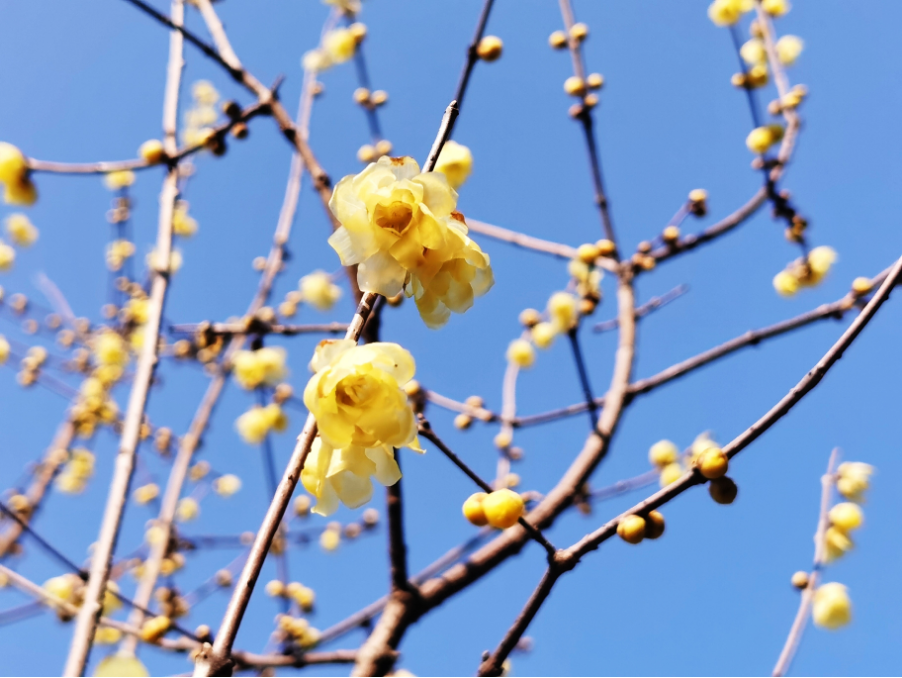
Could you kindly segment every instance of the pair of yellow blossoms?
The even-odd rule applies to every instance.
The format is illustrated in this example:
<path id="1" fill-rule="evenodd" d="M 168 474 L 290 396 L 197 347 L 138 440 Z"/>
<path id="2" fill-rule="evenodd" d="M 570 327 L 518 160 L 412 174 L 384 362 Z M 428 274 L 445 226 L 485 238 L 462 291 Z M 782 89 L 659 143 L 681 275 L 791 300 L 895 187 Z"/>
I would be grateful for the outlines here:
<path id="1" fill-rule="evenodd" d="M 357 265 L 359 288 L 389 297 L 403 293 L 414 298 L 426 325 L 435 328 L 446 324 L 451 312 L 463 313 L 472 306 L 474 298 L 487 292 L 494 282 L 488 256 L 467 236 L 468 230 L 463 215 L 456 211 L 457 195 L 443 172 L 423 172 L 411 157 L 382 157 L 358 174 L 343 178 L 334 190 L 329 206 L 341 225 L 328 240 L 346 266 Z M 397 344 L 377 343 L 359 347 L 351 340 L 321 342 L 310 365 L 315 374 L 304 391 L 304 403 L 316 419 L 320 433 L 307 458 L 301 479 L 306 489 L 319 500 L 313 511 L 327 516 L 337 509 L 339 502 L 353 508 L 363 505 L 373 496 L 372 476 L 383 485 L 392 485 L 402 477 L 393 450 L 404 445 L 420 452 L 416 423 L 402 386 L 412 379 L 416 368 L 412 356 Z"/>

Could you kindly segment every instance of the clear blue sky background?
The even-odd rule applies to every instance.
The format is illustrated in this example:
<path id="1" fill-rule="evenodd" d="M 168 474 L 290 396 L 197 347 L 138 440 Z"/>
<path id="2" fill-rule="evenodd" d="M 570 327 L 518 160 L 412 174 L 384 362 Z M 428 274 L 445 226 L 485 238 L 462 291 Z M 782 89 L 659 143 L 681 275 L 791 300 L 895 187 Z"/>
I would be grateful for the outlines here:
<path id="1" fill-rule="evenodd" d="M 716 506 L 703 488 L 690 491 L 666 507 L 667 533 L 662 540 L 633 547 L 611 540 L 562 580 L 530 629 L 534 651 L 513 656 L 515 674 L 760 674 L 770 671 L 795 613 L 798 597 L 788 584 L 791 572 L 810 566 L 821 475 L 832 447 L 878 467 L 856 550 L 825 575 L 850 587 L 855 622 L 836 634 L 809 628 L 794 666 L 794 674 L 898 674 L 902 665 L 899 518 L 901 514 L 898 387 L 902 299 L 893 298 L 814 393 L 733 462 L 740 497 L 732 507 Z M 777 29 L 803 37 L 807 47 L 790 78 L 810 86 L 802 137 L 785 184 L 811 223 L 811 240 L 837 248 L 840 260 L 824 284 L 787 301 L 774 294 L 771 277 L 796 255 L 766 210 L 719 242 L 669 263 L 637 282 L 640 302 L 686 282 L 692 291 L 640 324 L 636 377 L 646 376 L 736 335 L 841 297 L 855 276 L 875 274 L 902 253 L 898 117 L 902 63 L 892 56 L 902 15 L 898 2 L 799 1 Z M 751 124 L 744 96 L 728 84 L 737 62 L 727 33 L 706 19 L 706 2 L 577 2 L 576 15 L 592 28 L 586 47 L 589 69 L 607 77 L 596 119 L 614 222 L 626 250 L 658 234 L 691 188 L 709 189 L 711 215 L 686 227 L 702 228 L 741 205 L 760 185 L 743 142 Z M 120 0 L 0 2 L 0 136 L 37 158 L 73 161 L 127 158 L 146 139 L 159 135 L 168 32 Z M 562 24 L 554 1 L 498 0 L 488 31 L 505 39 L 502 60 L 477 67 L 455 137 L 474 151 L 474 173 L 461 192 L 460 207 L 468 216 L 574 245 L 599 238 L 580 128 L 568 118 L 562 82 L 570 73 L 569 57 L 547 48 L 547 35 Z M 233 144 L 225 158 L 201 157 L 187 193 L 201 232 L 182 246 L 186 263 L 175 279 L 165 315 L 175 323 L 224 318 L 244 312 L 257 280 L 250 259 L 266 252 L 280 206 L 291 151 L 269 120 L 258 119 L 247 142 Z M 648 446 L 664 437 L 685 445 L 707 428 L 725 443 L 763 414 L 818 360 L 846 325 L 822 323 L 712 365 L 638 400 L 625 416 L 610 454 L 591 481 L 596 488 L 644 471 Z M 424 328 L 411 303 L 385 313 L 383 339 L 400 342 L 414 353 L 421 383 L 457 399 L 480 393 L 497 410 L 506 344 L 518 333 L 517 313 L 566 285 L 565 263 L 482 239 L 498 280 L 490 294 L 438 333 Z M 476 0 L 450 3 L 370 0 L 361 18 L 371 29 L 365 47 L 373 84 L 391 94 L 381 122 L 397 153 L 424 158 L 452 92 L 480 6 Z M 97 318 L 107 292 L 103 260 L 110 195 L 97 177 L 38 176 L 41 199 L 29 213 L 42 236 L 0 283 L 39 299 L 34 277 L 43 270 L 59 285 L 78 314 Z M 472 674 L 484 649 L 493 648 L 542 574 L 543 554 L 533 546 L 411 628 L 403 643 L 400 665 L 419 674 Z M 301 84 L 300 55 L 315 44 L 328 9 L 314 0 L 229 1 L 217 5 L 242 61 L 265 83 L 285 73 L 284 98 L 293 110 Z M 403 452 L 411 567 L 415 571 L 473 533 L 458 508 L 473 487 L 437 451 L 418 457 Z M 315 625 L 323 629 L 379 596 L 387 587 L 385 535 L 380 531 L 327 555 L 315 547 L 291 552 L 291 577 L 317 589 Z M 240 473 L 245 488 L 229 502 L 209 495 L 186 534 L 230 534 L 256 529 L 267 504 L 260 453 L 238 441 L 232 422 L 251 403 L 250 395 L 229 387 L 201 453 L 218 471 Z M 0 381 L 0 487 L 11 487 L 50 441 L 67 403 L 41 387 L 23 393 L 8 368 Z M 334 178 L 358 171 L 355 150 L 368 140 L 363 113 L 350 102 L 356 79 L 350 64 L 329 71 L 313 114 L 311 146 Z M 52 494 L 35 523 L 42 533 L 75 560 L 85 559 L 102 511 L 116 441 L 105 431 L 97 439 L 98 472 L 84 496 Z M 58 674 L 72 630 L 47 614 L 0 628 L 3 674 Z M 525 488 L 547 492 L 579 449 L 587 433 L 587 419 L 575 418 L 517 434 L 527 459 L 516 467 Z M 322 207 L 307 183 L 290 246 L 295 257 L 276 287 L 277 299 L 313 268 L 337 268 Z M 519 383 L 518 410 L 530 414 L 579 400 L 578 384 L 565 342 L 558 342 Z M 149 411 L 154 422 L 184 432 L 207 381 L 197 367 L 164 363 Z M 494 469 L 493 427 L 456 432 L 450 414 L 432 409 L 429 417 L 452 446 L 485 476 Z M 160 170 L 142 172 L 135 187 L 135 226 L 141 258 L 154 238 Z M 589 518 L 568 513 L 549 533 L 555 544 L 566 545 L 645 495 L 639 493 L 599 505 Z M 593 384 L 602 393 L 610 377 L 616 335 L 582 333 Z M 236 645 L 257 652 L 266 644 L 276 604 L 257 594 Z M 249 96 L 189 45 L 185 82 L 209 77 L 224 94 L 247 104 Z M 178 585 L 187 592 L 238 553 L 218 550 L 190 555 Z M 27 556 L 14 566 L 38 582 L 62 571 L 26 540 Z M 128 511 L 119 553 L 135 550 L 151 510 L 133 505 Z M 315 338 L 288 342 L 294 386 L 302 388 Z M 145 648 L 140 655 L 156 674 L 190 671 L 186 658 Z M 228 597 L 219 593 L 193 611 L 185 624 L 218 623 Z M 348 293 L 331 314 L 302 309 L 302 321 L 347 320 L 352 310 Z M 145 445 L 140 480 L 165 480 L 165 465 Z M 280 467 L 289 455 L 293 434 L 274 440 Z M 19 593 L 3 591 L 0 610 L 25 601 Z M 357 631 L 333 646 L 355 647 L 365 636 Z M 23 339 L 4 311 L 2 332 Z M 188 11 L 190 26 L 205 35 L 196 11 Z M 348 669 L 327 667 L 312 672 L 344 675 Z M 595 317 L 615 314 L 609 298 Z M 290 431 L 298 430 L 304 413 L 294 411 Z"/>

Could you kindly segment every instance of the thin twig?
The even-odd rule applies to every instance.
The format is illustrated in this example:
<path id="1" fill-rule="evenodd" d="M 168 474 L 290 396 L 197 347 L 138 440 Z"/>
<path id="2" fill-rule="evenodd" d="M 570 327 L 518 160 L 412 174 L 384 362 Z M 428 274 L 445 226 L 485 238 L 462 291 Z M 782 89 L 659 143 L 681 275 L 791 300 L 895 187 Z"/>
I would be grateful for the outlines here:
<path id="1" fill-rule="evenodd" d="M 597 427 L 598 421 L 598 410 L 589 380 L 588 374 L 580 346 L 577 333 L 578 328 L 574 327 L 567 333 L 571 346 L 584 398 L 589 415 L 591 424 L 593 430 Z M 639 317 L 637 312 L 636 317 Z"/>
<path id="2" fill-rule="evenodd" d="M 407 563 L 407 548 L 404 535 L 403 504 L 401 478 L 392 485 L 386 488 L 389 550 L 391 591 L 401 591 L 409 588 Z M 395 450 L 396 462 L 400 465 L 399 451 Z"/>
<path id="3" fill-rule="evenodd" d="M 482 40 L 494 0 L 485 0 L 476 27 L 473 38 L 467 48 L 466 55 L 466 60 L 459 79 L 454 98 L 457 103 L 458 110 L 462 107 L 465 95 L 468 88 L 469 80 L 476 63 L 479 59 L 477 49 L 480 41 Z M 448 139 L 451 136 L 449 128 Z"/>
<path id="4" fill-rule="evenodd" d="M 577 254 L 577 248 L 541 239 L 515 231 L 468 218 L 467 223 L 469 231 L 528 249 L 549 254 L 567 260 L 575 258 Z"/>
<path id="5" fill-rule="evenodd" d="M 653 298 L 636 309 L 636 318 L 639 319 L 644 317 L 652 312 L 661 308 L 685 294 L 689 289 L 688 285 L 681 284 L 664 294 Z M 592 327 L 593 332 L 598 333 L 609 331 L 617 328 L 619 325 L 617 318 L 606 321 L 603 321 L 596 324 Z"/>
<path id="6" fill-rule="evenodd" d="M 143 417 L 158 358 L 160 327 L 170 275 L 174 209 L 177 196 L 179 171 L 177 163 L 171 163 L 165 176 L 161 193 L 157 241 L 149 299 L 148 320 L 145 326 L 142 345 L 123 425 L 120 445 L 100 532 L 92 557 L 85 599 L 76 619 L 71 647 L 64 671 L 65 676 L 81 676 L 84 672 L 102 608 L 101 601 L 105 592 L 112 559 L 127 499 Z M 183 66 L 183 36 L 177 29 L 170 34 L 169 60 L 163 114 L 164 148 L 169 155 L 175 155 L 179 88 Z M 183 0 L 172 0 L 173 24 L 183 24 L 184 9 Z"/>
<path id="7" fill-rule="evenodd" d="M 822 490 L 818 523 L 814 539 L 815 541 L 813 567 L 805 587 L 801 592 L 798 611 L 772 674 L 774 676 L 784 676 L 788 671 L 799 645 L 806 626 L 815 591 L 819 582 L 821 570 L 825 561 L 825 534 L 829 524 L 828 515 L 832 490 L 835 483 L 835 473 L 839 455 L 839 448 L 834 448 L 830 456 L 826 473 L 821 478 Z"/>

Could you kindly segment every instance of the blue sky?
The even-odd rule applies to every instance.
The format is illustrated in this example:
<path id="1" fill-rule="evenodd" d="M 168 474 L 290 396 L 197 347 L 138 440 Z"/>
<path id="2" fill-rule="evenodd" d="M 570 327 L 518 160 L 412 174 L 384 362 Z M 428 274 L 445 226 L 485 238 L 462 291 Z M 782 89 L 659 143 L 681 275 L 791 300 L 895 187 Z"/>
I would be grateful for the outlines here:
<path id="1" fill-rule="evenodd" d="M 810 565 L 821 475 L 832 447 L 878 468 L 855 550 L 825 575 L 850 587 L 855 622 L 836 634 L 809 628 L 794 666 L 795 674 L 896 674 L 902 659 L 902 584 L 895 572 L 902 552 L 897 530 L 902 498 L 891 486 L 900 477 L 897 349 L 902 321 L 899 299 L 892 299 L 818 388 L 731 464 L 741 495 L 732 507 L 716 506 L 700 488 L 666 506 L 667 535 L 637 548 L 611 540 L 563 579 L 529 630 L 535 649 L 513 657 L 515 674 L 742 675 L 770 672 L 798 605 L 788 577 Z M 641 378 L 754 327 L 761 327 L 842 296 L 855 276 L 876 274 L 902 253 L 898 117 L 902 63 L 888 57 L 902 14 L 897 2 L 797 2 L 777 30 L 801 36 L 807 47 L 789 76 L 812 91 L 802 110 L 804 131 L 784 184 L 810 222 L 812 243 L 833 245 L 840 259 L 824 284 L 788 300 L 775 295 L 770 279 L 796 254 L 766 209 L 726 238 L 643 275 L 636 288 L 640 302 L 685 282 L 690 293 L 640 323 L 635 375 Z M 760 184 L 743 141 L 751 126 L 745 98 L 728 83 L 737 63 L 727 32 L 709 23 L 705 2 L 576 2 L 577 18 L 588 23 L 587 66 L 607 78 L 595 118 L 615 227 L 626 251 L 657 234 L 693 187 L 709 190 L 711 215 L 685 227 L 702 229 L 746 201 Z M 142 141 L 159 135 L 168 35 L 149 18 L 119 0 L 0 2 L 0 138 L 43 160 L 78 161 L 131 158 Z M 567 116 L 568 56 L 548 49 L 547 35 L 562 25 L 555 2 L 498 0 L 487 31 L 504 39 L 504 56 L 494 64 L 478 64 L 454 137 L 474 151 L 474 173 L 461 191 L 459 208 L 470 217 L 573 245 L 600 238 L 580 130 Z M 225 158 L 201 157 L 187 195 L 201 232 L 181 245 L 186 262 L 174 281 L 165 316 L 174 323 L 221 319 L 244 312 L 256 282 L 250 259 L 266 252 L 281 202 L 291 151 L 270 120 L 257 119 L 246 142 L 232 144 Z M 627 411 L 610 453 L 591 481 L 596 488 L 648 470 L 647 447 L 663 437 L 687 446 L 704 429 L 726 443 L 764 413 L 819 359 L 846 324 L 825 322 L 741 353 L 642 397 Z M 497 284 L 473 309 L 438 332 L 425 329 L 411 303 L 385 313 L 383 340 L 400 342 L 416 356 L 420 382 L 455 399 L 478 393 L 498 410 L 506 344 L 518 333 L 517 315 L 524 306 L 540 306 L 567 281 L 565 263 L 484 239 Z M 424 159 L 453 90 L 481 3 L 367 0 L 361 19 L 370 27 L 365 49 L 373 84 L 391 95 L 380 120 L 397 153 Z M 103 260 L 110 195 L 98 177 L 38 176 L 41 199 L 29 214 L 42 236 L 0 283 L 43 302 L 34 280 L 43 271 L 62 289 L 76 313 L 99 320 L 107 283 Z M 400 665 L 419 675 L 473 673 L 483 650 L 494 647 L 542 574 L 543 554 L 533 546 L 411 628 L 403 644 Z M 301 84 L 300 56 L 315 44 L 328 9 L 314 0 L 216 4 L 242 62 L 265 83 L 284 73 L 283 98 L 293 110 Z M 411 567 L 415 571 L 474 533 L 458 509 L 473 487 L 437 451 L 402 456 Z M 381 529 L 331 555 L 313 547 L 291 552 L 291 574 L 319 594 L 313 624 L 323 629 L 381 595 L 387 587 L 385 536 Z M 237 439 L 232 422 L 251 402 L 249 394 L 228 388 L 201 453 L 219 471 L 241 474 L 245 487 L 229 502 L 209 495 L 188 534 L 231 534 L 256 529 L 267 504 L 260 452 Z M 50 441 L 67 403 L 45 389 L 20 390 L 12 367 L 0 372 L 0 487 L 12 487 Z M 350 102 L 356 79 L 349 63 L 323 74 L 326 91 L 314 107 L 310 146 L 335 179 L 360 169 L 355 150 L 368 140 L 363 113 Z M 102 511 L 116 440 L 106 431 L 97 438 L 98 469 L 87 493 L 76 497 L 53 493 L 35 523 L 42 534 L 76 561 L 85 559 Z M 47 614 L 0 628 L 4 673 L 44 675 L 61 671 L 72 629 Z M 588 421 L 576 418 L 520 432 L 522 489 L 548 490 L 582 445 Z M 337 269 L 320 203 L 306 183 L 290 247 L 294 257 L 274 291 L 279 299 L 313 268 Z M 581 393 L 565 342 L 559 342 L 519 381 L 518 410 L 526 415 L 578 401 Z M 207 383 L 199 367 L 166 362 L 149 408 L 152 420 L 183 433 Z M 496 462 L 492 427 L 454 431 L 451 414 L 430 409 L 435 429 L 478 471 L 489 476 Z M 134 190 L 136 240 L 142 256 L 154 239 L 161 170 L 141 172 Z M 567 545 L 645 495 L 641 492 L 598 505 L 590 517 L 568 514 L 548 533 L 554 544 Z M 277 605 L 260 594 L 251 605 L 236 646 L 257 652 L 265 646 Z M 616 335 L 582 332 L 592 383 L 600 393 L 610 378 Z M 248 104 L 248 95 L 189 45 L 185 80 L 210 79 L 225 96 Z M 213 549 L 190 555 L 178 585 L 187 592 L 239 553 Z M 295 388 L 302 388 L 315 338 L 286 340 Z M 61 571 L 27 541 L 27 557 L 12 563 L 37 582 Z M 151 510 L 130 506 L 118 554 L 136 549 Z M 145 648 L 140 655 L 156 674 L 189 671 L 185 658 Z M 185 625 L 218 624 L 228 598 L 220 593 L 193 610 Z M 330 314 L 303 309 L 299 321 L 345 320 L 353 312 L 348 293 Z M 165 466 L 147 445 L 140 473 L 164 483 Z M 274 439 L 279 465 L 290 455 L 292 434 Z M 611 278 L 597 319 L 614 315 Z M 4 310 L 0 332 L 26 341 Z M 17 592 L 2 591 L 0 610 L 25 601 Z M 333 647 L 355 647 L 365 636 L 355 631 Z M 189 25 L 204 35 L 197 12 L 189 11 Z M 304 413 L 293 411 L 291 432 L 299 429 Z M 346 674 L 340 666 L 315 673 Z"/>

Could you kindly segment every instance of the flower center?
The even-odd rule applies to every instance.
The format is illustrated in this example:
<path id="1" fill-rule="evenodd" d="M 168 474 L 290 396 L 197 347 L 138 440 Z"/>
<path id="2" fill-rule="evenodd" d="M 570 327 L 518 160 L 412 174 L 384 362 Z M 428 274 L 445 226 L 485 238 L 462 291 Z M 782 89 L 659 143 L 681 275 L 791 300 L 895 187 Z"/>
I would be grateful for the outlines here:
<path id="1" fill-rule="evenodd" d="M 380 204 L 375 206 L 374 213 L 374 221 L 376 225 L 383 229 L 390 230 L 400 235 L 407 228 L 411 221 L 412 217 L 412 207 L 406 203 L 399 201 L 394 201 L 386 205 Z"/>

